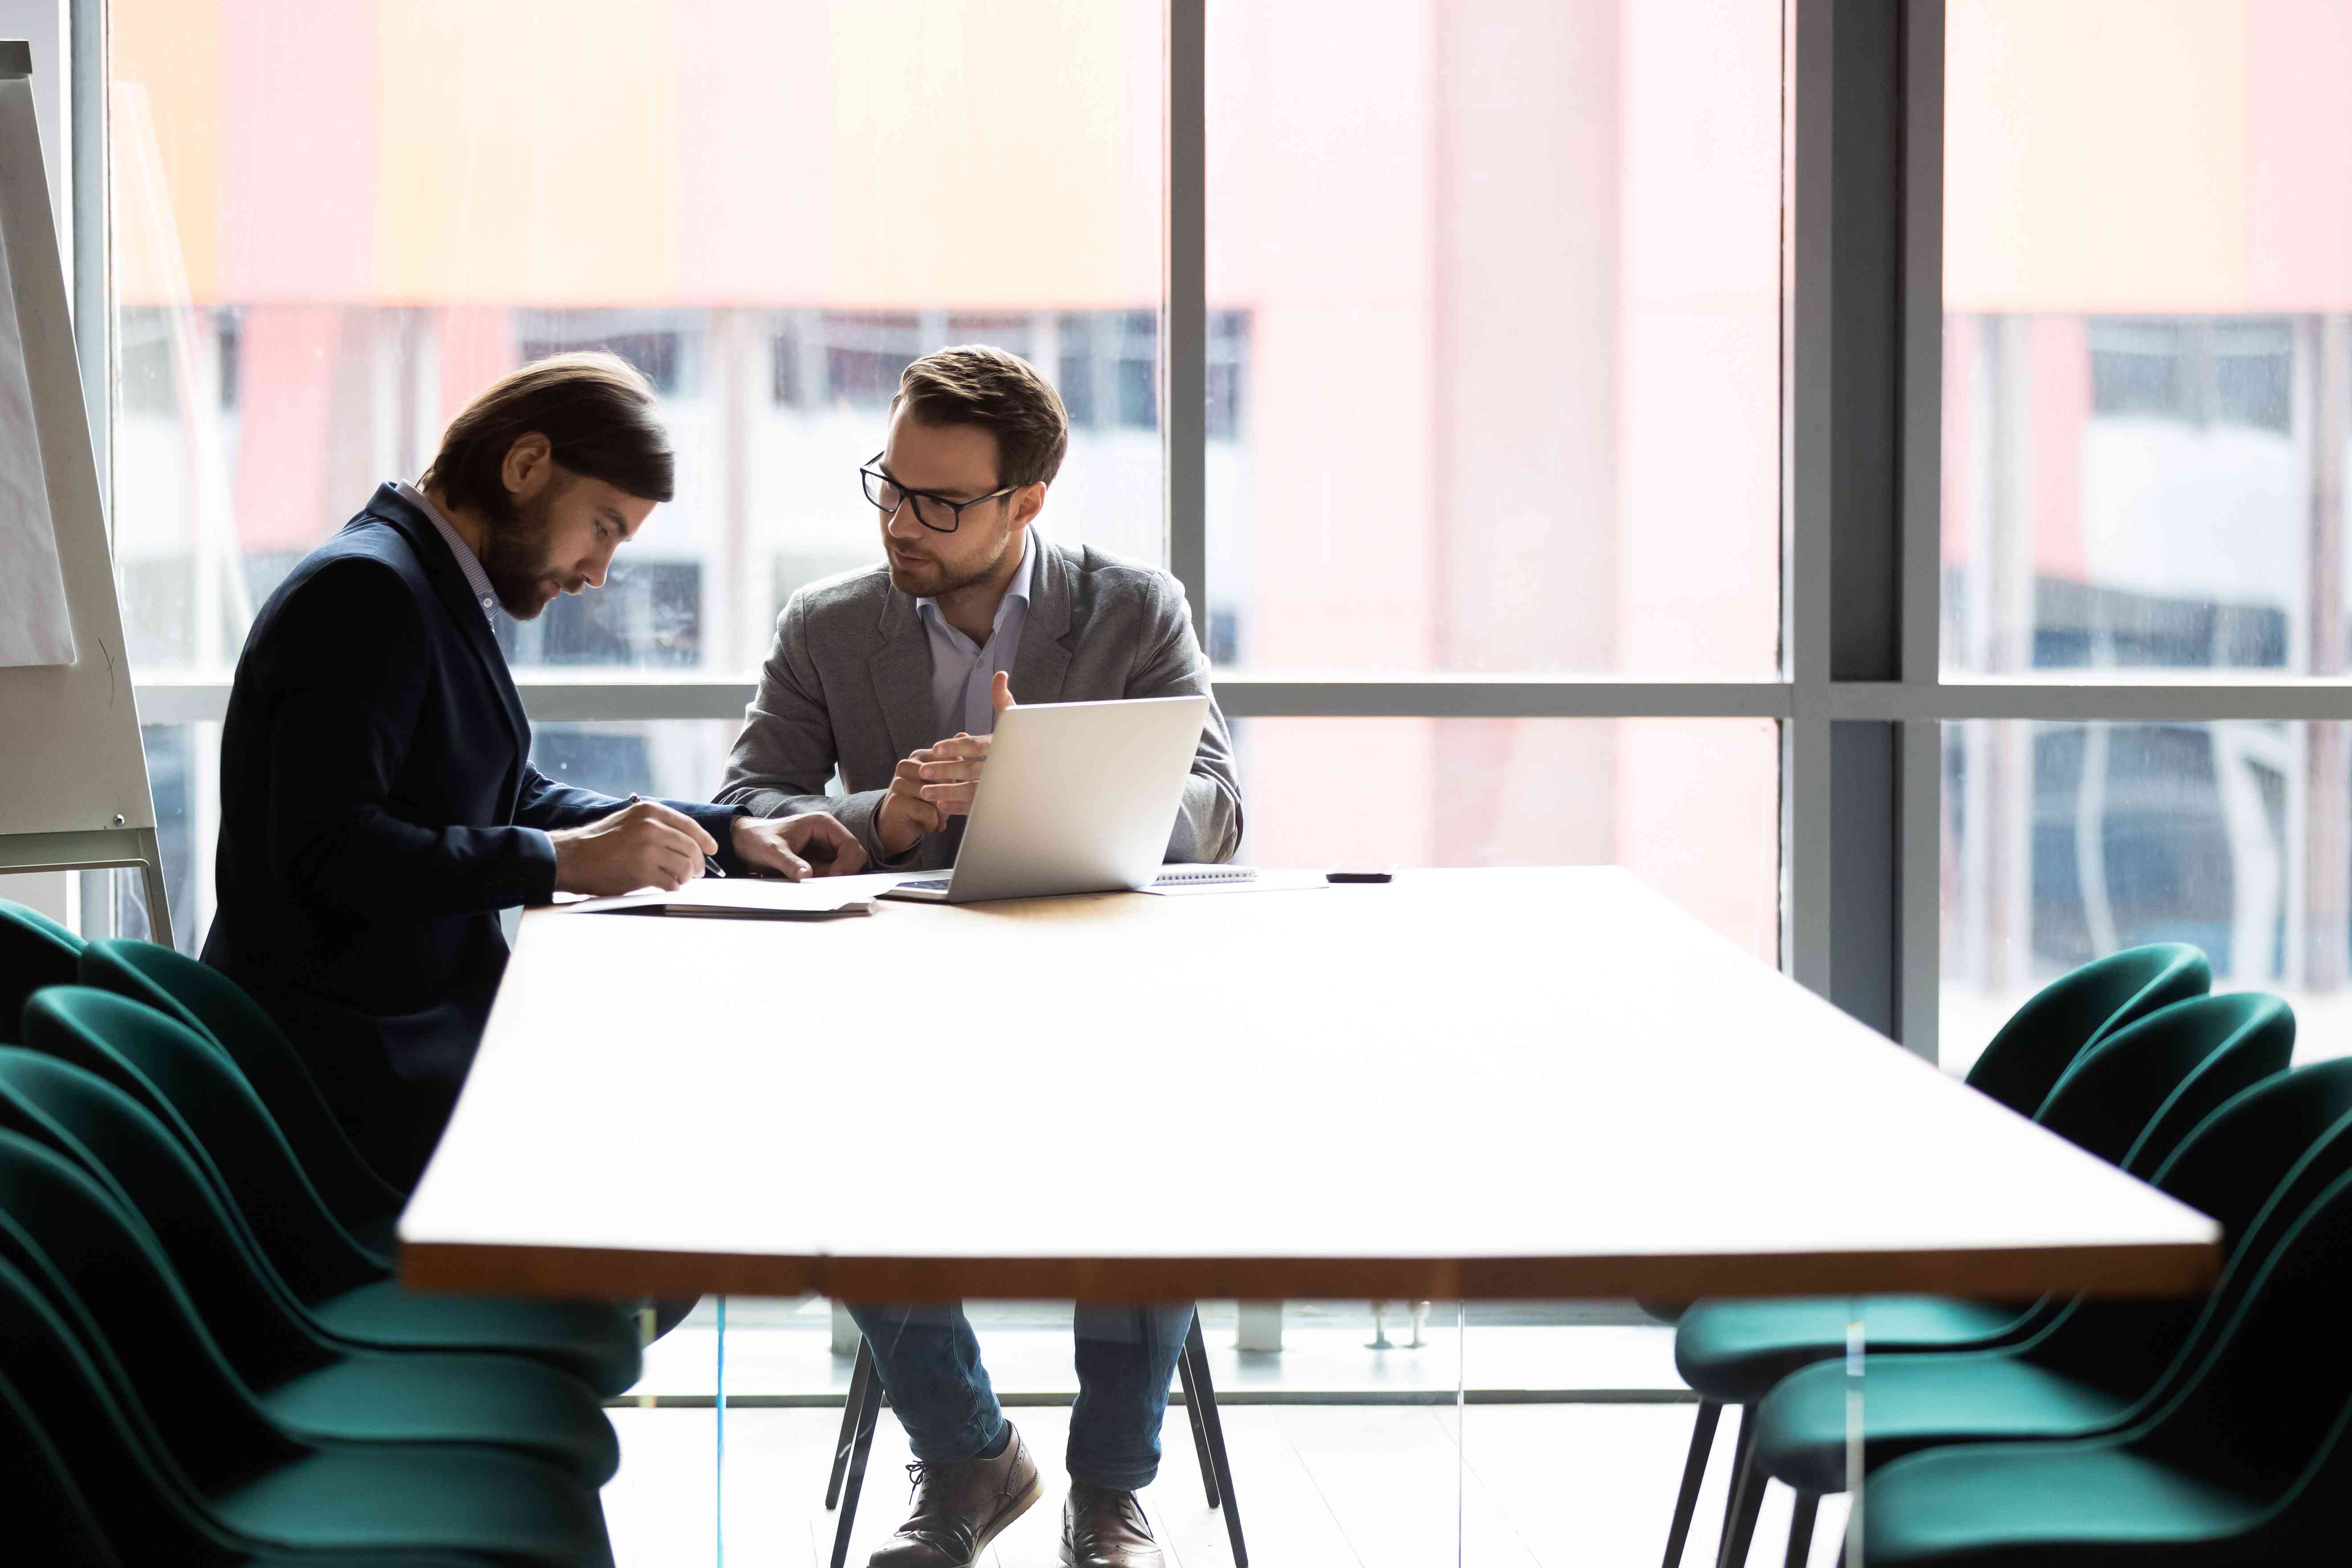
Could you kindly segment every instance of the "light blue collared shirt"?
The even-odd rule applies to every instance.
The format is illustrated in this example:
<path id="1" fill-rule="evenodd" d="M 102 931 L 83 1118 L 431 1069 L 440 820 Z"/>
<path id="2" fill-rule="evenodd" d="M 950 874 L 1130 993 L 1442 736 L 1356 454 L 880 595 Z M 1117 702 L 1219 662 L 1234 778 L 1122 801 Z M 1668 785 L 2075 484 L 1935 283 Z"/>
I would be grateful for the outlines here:
<path id="1" fill-rule="evenodd" d="M 931 696 L 937 739 L 945 739 L 961 731 L 977 736 L 992 734 L 995 715 L 991 694 L 993 675 L 1013 668 L 1029 606 L 1039 546 L 1034 526 L 1026 531 L 1023 560 L 997 611 L 987 643 L 980 646 L 949 623 L 930 596 L 914 600 L 928 636 L 932 664 Z"/>
<path id="2" fill-rule="evenodd" d="M 419 490 L 405 480 L 394 481 L 396 491 L 428 518 L 450 549 L 487 618 L 493 618 L 499 600 L 476 553 L 434 504 Z"/>

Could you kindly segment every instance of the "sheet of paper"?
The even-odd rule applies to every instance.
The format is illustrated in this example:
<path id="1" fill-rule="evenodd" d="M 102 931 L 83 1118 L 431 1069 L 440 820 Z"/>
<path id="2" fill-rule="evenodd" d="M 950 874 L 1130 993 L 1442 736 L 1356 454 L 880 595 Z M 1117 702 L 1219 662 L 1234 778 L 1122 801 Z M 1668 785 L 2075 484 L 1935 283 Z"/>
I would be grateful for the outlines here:
<path id="1" fill-rule="evenodd" d="M 73 664 L 76 649 L 50 510 L 5 243 L 0 243 L 0 667 Z"/>
<path id="2" fill-rule="evenodd" d="M 876 890 L 866 878 L 814 879 L 796 883 L 780 879 L 743 877 L 718 878 L 703 877 L 672 892 L 650 888 L 621 896 L 583 900 L 561 905 L 567 912 L 593 913 L 658 908 L 726 914 L 817 915 L 850 911 L 868 903 Z"/>

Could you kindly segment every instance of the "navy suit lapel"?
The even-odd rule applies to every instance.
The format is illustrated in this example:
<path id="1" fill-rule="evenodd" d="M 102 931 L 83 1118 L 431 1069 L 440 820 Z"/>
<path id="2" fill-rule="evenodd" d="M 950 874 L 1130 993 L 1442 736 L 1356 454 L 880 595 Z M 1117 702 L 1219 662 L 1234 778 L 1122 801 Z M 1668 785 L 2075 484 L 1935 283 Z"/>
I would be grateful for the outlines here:
<path id="1" fill-rule="evenodd" d="M 381 485 L 367 510 L 394 526 L 409 540 L 445 608 L 481 665 L 497 695 L 515 745 L 515 762 L 509 770 L 504 795 L 510 803 L 520 786 L 521 766 L 530 751 L 530 730 L 505 657 L 488 620 L 439 531 L 391 485 Z"/>

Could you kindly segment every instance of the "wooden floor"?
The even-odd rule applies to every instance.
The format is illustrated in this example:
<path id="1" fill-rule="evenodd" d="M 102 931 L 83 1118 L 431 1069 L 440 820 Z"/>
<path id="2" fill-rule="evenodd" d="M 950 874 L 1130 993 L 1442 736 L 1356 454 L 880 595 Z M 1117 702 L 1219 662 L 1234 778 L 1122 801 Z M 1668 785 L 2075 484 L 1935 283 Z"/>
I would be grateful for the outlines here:
<path id="1" fill-rule="evenodd" d="M 1657 1564 L 1695 1414 L 1691 1405 L 1472 1405 L 1460 1445 L 1452 1407 L 1242 1406 L 1224 1412 L 1229 1447 L 1254 1568 L 1431 1568 L 1458 1563 L 1495 1568 Z M 725 1562 L 767 1567 L 828 1563 L 834 1521 L 821 1500 L 839 1413 L 826 1410 L 730 1410 L 726 1424 Z M 715 1563 L 714 1412 L 705 1409 L 613 1410 L 625 1457 L 620 1475 L 604 1494 L 620 1568 Z M 1170 1411 L 1162 1475 L 1144 1497 L 1172 1568 L 1230 1568 L 1223 1519 L 1205 1507 L 1181 1409 Z M 991 1568 L 1050 1568 L 1056 1563 L 1066 1408 L 1025 1408 L 1010 1412 L 1047 1470 L 1046 1496 L 990 1550 Z M 887 1413 L 877 1435 L 849 1563 L 857 1568 L 901 1519 L 908 1492 L 903 1440 Z M 1723 1423 L 1686 1563 L 1711 1562 L 1736 1423 Z M 1788 1525 L 1789 1494 L 1771 1489 L 1750 1562 L 1780 1563 Z M 1811 1562 L 1833 1563 L 1845 1510 L 1826 1500 Z"/>

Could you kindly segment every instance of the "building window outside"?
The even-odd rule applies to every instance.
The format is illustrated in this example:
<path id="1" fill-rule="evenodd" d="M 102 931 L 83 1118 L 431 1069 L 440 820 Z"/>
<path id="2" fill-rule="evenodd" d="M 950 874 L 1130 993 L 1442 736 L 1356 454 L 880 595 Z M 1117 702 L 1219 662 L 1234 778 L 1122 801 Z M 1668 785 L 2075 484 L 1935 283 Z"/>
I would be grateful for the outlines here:
<path id="1" fill-rule="evenodd" d="M 1063 390 L 1074 434 L 1043 525 L 1048 537 L 1163 565 L 1161 30 L 1157 4 L 1009 7 L 938 16 L 921 87 L 879 98 L 818 79 L 779 91 L 773 61 L 819 78 L 891 49 L 887 16 L 781 4 L 721 34 L 665 0 L 653 19 L 696 92 L 646 94 L 629 50 L 589 48 L 562 89 L 615 107 L 576 136 L 547 138 L 551 86 L 482 91 L 484 120 L 422 111 L 446 40 L 412 6 L 278 8 L 236 0 L 194 16 L 162 0 L 117 0 L 112 19 L 119 414 L 113 435 L 118 557 L 138 678 L 226 684 L 255 608 L 385 479 L 419 476 L 449 416 L 495 377 L 545 352 L 604 348 L 653 383 L 678 451 L 679 488 L 601 589 L 499 632 L 520 681 L 604 669 L 741 681 L 756 671 L 789 593 L 876 559 L 876 521 L 855 488 L 904 365 L 947 342 L 988 342 L 1028 357 Z M 1424 71 L 1476 41 L 1467 18 L 1424 0 L 1409 26 L 1353 29 L 1358 58 L 1312 89 L 1337 125 L 1386 104 L 1413 107 L 1371 134 L 1302 140 L 1296 77 L 1253 67 L 1288 26 L 1328 24 L 1320 0 L 1259 14 L 1215 3 L 1209 16 L 1210 290 L 1206 314 L 1204 652 L 1220 670 L 1772 673 L 1777 642 L 1779 3 L 1706 0 L 1725 47 L 1675 66 L 1676 30 L 1635 6 L 1591 110 L 1595 135 L 1546 119 L 1579 35 L 1556 6 L 1524 0 L 1497 11 L 1507 88 Z M 1574 145 L 1577 188 L 1537 212 L 1425 206 L 1397 170 L 1444 156 Z M 1590 854 L 1633 854 L 1673 749 L 1601 724 L 1573 772 Z M 1385 815 L 1473 812 L 1465 779 L 1571 731 L 1447 726 L 1475 743 L 1462 758 L 1424 752 L 1399 798 L 1339 826 L 1368 845 Z M 1115 86 L 1079 100 L 1022 100 L 977 126 L 963 113 L 957 63 L 1013 51 Z M 298 102 L 300 70 L 223 75 L 267 10 L 266 56 L 341 60 L 372 89 L 298 148 L 254 125 L 324 122 Z M 1622 376 L 1703 330 L 1675 288 L 1714 299 L 1727 345 L 1705 404 Z M 1617 284 L 1574 269 L 1590 254 L 1670 255 L 1672 225 L 1704 215 L 1721 276 Z M 1267 822 L 1310 823 L 1321 777 L 1281 728 L 1264 730 L 1251 790 Z M 1759 850 L 1723 862 L 1741 909 L 1771 890 L 1772 825 L 1728 790 L 1682 803 Z M 1724 483 L 1705 497 L 1656 489 L 1697 470 L 1626 462 L 1672 425 L 1700 431 Z M 909 236 L 991 232 L 1007 186 L 970 169 L 1038 172 L 1019 247 L 931 246 Z M 1538 276 L 1568 354 L 1493 312 Z M 440 199 L 453 177 L 491 170 L 531 200 L 501 205 Z M 602 727 L 566 754 L 610 777 L 637 765 Z M 1553 837 L 1531 819 L 1477 855 L 1553 858 Z M 1431 388 L 1469 388 L 1475 418 L 1438 418 Z M 317 237 L 311 248 L 267 255 L 249 237 L 285 230 Z M 1656 132 L 1703 116 L 1707 155 Z M 1523 280 L 1487 267 L 1506 237 L 1532 269 Z M 1649 524 L 1702 518 L 1720 550 Z M 1420 279 L 1381 271 L 1416 256 L 1444 266 Z M 643 225 L 585 220 L 618 205 L 649 215 Z M 1437 96 L 1390 98 L 1387 85 L 1429 79 Z M 813 25 L 835 40 L 828 52 L 791 47 Z M 1512 424 L 1561 399 L 1584 413 Z"/>
<path id="2" fill-rule="evenodd" d="M 2305 216 L 2341 190 L 2352 131 L 2336 109 L 2352 37 L 2301 13 L 2235 0 L 2179 0 L 2126 41 L 2095 22 L 2095 8 L 2015 0 L 1969 0 L 1946 10 L 1942 668 L 1960 678 L 2040 675 L 2193 682 L 2341 678 L 2347 670 L 2345 475 L 2352 456 L 2352 242 Z M 2159 724 L 2105 722 L 2094 693 L 2069 721 L 1964 721 L 1944 726 L 1942 1053 L 1957 1070 L 2022 996 L 2072 965 L 2135 942 L 2179 939 L 2206 949 L 2221 985 L 2284 993 L 2302 1016 L 2304 1050 L 2325 1049 L 2326 1022 L 2347 1010 L 2352 954 L 2352 752 L 2345 724 L 2231 719 L 2218 688 L 2210 721 Z"/>

